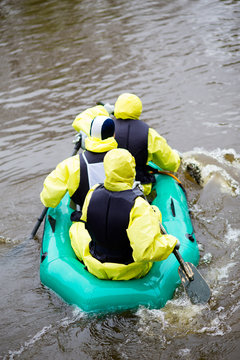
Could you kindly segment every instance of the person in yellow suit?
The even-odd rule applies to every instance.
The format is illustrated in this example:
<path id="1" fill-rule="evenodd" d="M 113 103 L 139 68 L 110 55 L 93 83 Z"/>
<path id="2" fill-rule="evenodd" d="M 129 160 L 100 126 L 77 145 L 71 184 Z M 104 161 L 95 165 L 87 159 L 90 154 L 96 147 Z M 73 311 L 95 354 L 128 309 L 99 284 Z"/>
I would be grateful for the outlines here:
<path id="1" fill-rule="evenodd" d="M 86 137 L 90 136 L 90 131 L 92 120 L 97 116 L 105 116 L 109 117 L 109 112 L 105 109 L 103 105 L 99 105 L 92 107 L 85 110 L 76 116 L 76 117 L 72 124 L 73 128 L 82 135 L 84 141 Z M 83 146 L 84 148 L 84 143 Z"/>
<path id="2" fill-rule="evenodd" d="M 50 173 L 45 180 L 43 189 L 40 195 L 40 198 L 45 207 L 51 207 L 53 208 L 57 206 L 67 191 L 74 203 L 82 207 L 86 194 L 91 187 L 97 183 L 104 181 L 105 176 L 103 164 L 104 157 L 109 150 L 117 148 L 117 143 L 113 136 L 114 136 L 115 127 L 114 122 L 109 116 L 100 115 L 94 116 L 97 114 L 103 114 L 96 109 L 90 116 L 94 117 L 90 122 L 89 135 L 85 140 L 84 148 L 87 149 L 81 153 L 67 159 L 58 164 L 55 170 Z"/>
<path id="3" fill-rule="evenodd" d="M 157 133 L 158 132 L 139 119 L 142 112 L 142 103 L 139 97 L 134 94 L 128 93 L 124 93 L 120 95 L 115 103 L 114 109 L 115 123 L 115 138 L 118 143 L 118 147 L 128 149 L 135 158 L 136 162 L 136 180 L 141 182 L 144 188 L 145 194 L 149 194 L 151 190 L 154 179 L 153 175 L 150 175 L 146 165 L 150 160 L 164 170 L 175 172 L 177 171 L 180 165 L 180 158 L 177 152 L 170 147 L 165 139 Z"/>
<path id="4" fill-rule="evenodd" d="M 124 280 L 144 277 L 152 267 L 153 262 L 166 259 L 172 252 L 176 245 L 179 246 L 179 240 L 173 236 L 161 234 L 159 225 L 160 217 L 160 211 L 149 204 L 142 196 L 142 192 L 133 186 L 135 178 L 135 159 L 127 149 L 113 149 L 107 153 L 104 159 L 105 179 L 103 184 L 97 184 L 89 190 L 84 202 L 81 219 L 73 223 L 69 231 L 72 247 L 76 255 L 85 265 L 90 273 L 101 279 Z"/>
<path id="5" fill-rule="evenodd" d="M 180 165 L 180 158 L 177 152 L 169 146 L 165 138 L 159 135 L 158 132 L 139 119 L 142 112 L 142 103 L 139 97 L 134 94 L 128 93 L 123 93 L 118 98 L 114 106 L 107 104 L 104 106 L 99 105 L 96 107 L 90 108 L 76 117 L 72 125 L 77 132 L 81 130 L 87 134 L 89 131 L 90 118 L 92 113 L 96 108 L 104 114 L 108 114 L 107 109 L 109 114 L 114 112 L 115 132 L 115 137 L 119 148 L 123 148 L 129 150 L 136 160 L 136 181 L 140 181 L 143 186 L 145 195 L 147 195 L 151 192 L 152 184 L 155 180 L 154 176 L 150 174 L 147 167 L 147 163 L 151 161 L 160 167 L 161 169 L 173 172 L 177 171 Z"/>

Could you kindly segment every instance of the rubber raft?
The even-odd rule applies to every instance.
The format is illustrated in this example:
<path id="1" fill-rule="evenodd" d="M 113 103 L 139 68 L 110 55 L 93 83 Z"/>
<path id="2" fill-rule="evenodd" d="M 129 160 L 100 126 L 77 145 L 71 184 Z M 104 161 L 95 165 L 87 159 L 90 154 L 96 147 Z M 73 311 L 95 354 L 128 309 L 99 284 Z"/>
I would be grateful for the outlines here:
<path id="1" fill-rule="evenodd" d="M 181 282 L 178 273 L 179 264 L 174 255 L 170 255 L 166 260 L 154 263 L 151 270 L 144 278 L 125 281 L 100 280 L 87 271 L 84 264 L 78 260 L 70 244 L 69 229 L 72 224 L 70 218 L 71 212 L 69 195 L 67 193 L 59 205 L 55 209 L 49 207 L 45 221 L 40 260 L 40 280 L 44 285 L 52 290 L 65 301 L 80 308 L 84 311 L 97 313 L 121 311 L 129 309 L 137 309 L 140 305 L 152 309 L 158 309 L 164 307 L 167 301 L 173 298 L 176 289 Z M 152 203 L 162 211 L 162 222 L 167 232 L 177 237 L 181 242 L 180 252 L 184 260 L 190 262 L 197 266 L 199 262 L 199 251 L 190 216 L 185 192 L 180 182 L 175 178 L 166 174 L 157 174 L 152 193 L 156 196 Z"/>

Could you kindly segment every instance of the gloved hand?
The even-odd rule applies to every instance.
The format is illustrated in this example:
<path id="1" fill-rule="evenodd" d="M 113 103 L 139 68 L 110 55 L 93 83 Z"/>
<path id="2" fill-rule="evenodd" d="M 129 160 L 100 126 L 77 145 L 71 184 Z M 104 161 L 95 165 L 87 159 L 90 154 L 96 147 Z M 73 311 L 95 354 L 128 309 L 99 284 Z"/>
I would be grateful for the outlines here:
<path id="1" fill-rule="evenodd" d="M 114 114 L 114 105 L 112 105 L 108 103 L 107 102 L 104 106 L 104 107 L 107 111 L 109 114 L 109 115 Z"/>
<path id="2" fill-rule="evenodd" d="M 85 141 L 88 136 L 85 132 L 81 131 L 75 135 L 75 140 L 74 138 L 73 143 L 75 143 L 75 144 L 79 142 L 80 140 L 81 144 L 80 146 L 84 151 L 85 149 Z"/>
<path id="3" fill-rule="evenodd" d="M 75 136 L 73 141 L 71 142 L 75 144 L 77 144 L 75 143 L 81 142 L 82 138 L 81 132 L 78 132 Z"/>
<path id="4" fill-rule="evenodd" d="M 87 137 L 88 137 L 86 133 L 82 131 L 80 131 L 81 139 L 81 147 L 84 151 L 85 149 L 85 141 Z"/>
<path id="5" fill-rule="evenodd" d="M 143 192 L 143 187 L 140 181 L 134 181 L 132 188 L 132 189 L 137 188 L 141 191 Z"/>
<path id="6" fill-rule="evenodd" d="M 177 238 L 177 242 L 174 249 L 179 250 L 180 246 L 180 242 Z"/>

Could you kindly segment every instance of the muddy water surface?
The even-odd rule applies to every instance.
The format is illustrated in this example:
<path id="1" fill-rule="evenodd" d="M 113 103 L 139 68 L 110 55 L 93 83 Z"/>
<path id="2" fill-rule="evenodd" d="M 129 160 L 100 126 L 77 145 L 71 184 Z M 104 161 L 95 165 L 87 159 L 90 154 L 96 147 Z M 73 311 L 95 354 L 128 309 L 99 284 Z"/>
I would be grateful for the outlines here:
<path id="1" fill-rule="evenodd" d="M 239 1 L 229 0 L 176 1 L 134 0 L 129 2 L 109 0 L 87 1 L 25 0 L 21 1 L 1 0 L 0 5 L 0 183 L 1 215 L 0 230 L 1 307 L 0 320 L 0 358 L 7 359 L 154 359 L 239 359 L 239 319 L 240 292 L 239 277 L 240 227 L 239 223 L 240 137 L 239 105 L 240 101 L 240 12 Z M 119 94 L 126 91 L 135 92 L 143 101 L 142 119 L 166 138 L 169 144 L 183 154 L 183 162 L 178 174 L 187 191 L 193 222 L 201 253 L 200 270 L 212 289 L 213 296 L 209 306 L 192 306 L 180 288 L 164 309 L 150 311 L 146 309 L 101 317 L 89 316 L 63 302 L 39 283 L 39 253 L 42 227 L 36 240 L 26 241 L 42 209 L 39 196 L 45 176 L 63 159 L 72 154 L 74 133 L 71 124 L 76 115 L 99 100 L 114 102 Z M 186 165 L 195 163 L 200 169 L 199 185 L 186 171 Z"/>

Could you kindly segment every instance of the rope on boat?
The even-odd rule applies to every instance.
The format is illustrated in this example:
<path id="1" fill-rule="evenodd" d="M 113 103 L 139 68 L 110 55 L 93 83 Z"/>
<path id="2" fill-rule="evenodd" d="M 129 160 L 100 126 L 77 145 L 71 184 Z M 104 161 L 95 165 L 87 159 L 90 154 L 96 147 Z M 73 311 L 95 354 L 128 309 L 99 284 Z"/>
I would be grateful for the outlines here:
<path id="1" fill-rule="evenodd" d="M 165 171 L 161 171 L 156 169 L 157 170 L 151 171 L 149 172 L 154 174 L 155 173 L 162 174 L 170 176 L 176 180 L 177 182 L 181 184 L 181 181 L 174 175 L 170 173 Z"/>

